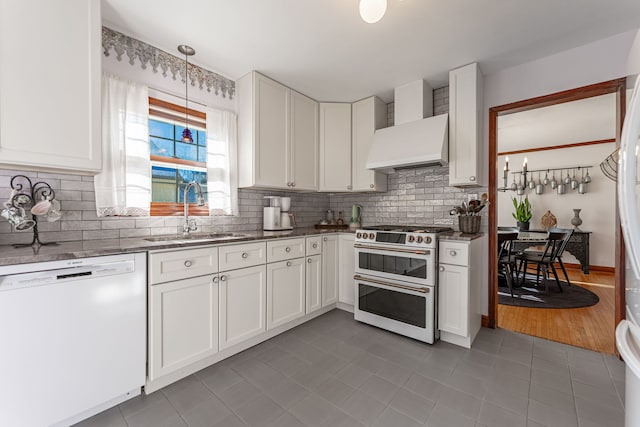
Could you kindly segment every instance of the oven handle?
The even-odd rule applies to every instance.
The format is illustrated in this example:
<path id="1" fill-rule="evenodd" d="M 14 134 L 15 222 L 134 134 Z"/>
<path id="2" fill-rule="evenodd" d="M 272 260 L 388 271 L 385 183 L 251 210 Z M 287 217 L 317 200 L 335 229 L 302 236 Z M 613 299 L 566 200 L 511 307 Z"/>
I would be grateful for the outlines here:
<path id="1" fill-rule="evenodd" d="M 354 280 L 368 282 L 386 286 L 399 288 L 412 291 L 423 293 L 429 293 L 429 288 L 418 288 L 410 286 L 393 283 L 361 276 L 362 275 L 354 275 Z"/>
<path id="2" fill-rule="evenodd" d="M 377 250 L 381 250 L 393 252 L 398 252 L 415 254 L 420 255 L 428 255 L 432 252 L 429 250 L 421 250 L 409 249 L 395 248 L 385 247 L 383 248 L 375 246 L 359 244 L 354 244 L 354 248 L 363 249 Z"/>

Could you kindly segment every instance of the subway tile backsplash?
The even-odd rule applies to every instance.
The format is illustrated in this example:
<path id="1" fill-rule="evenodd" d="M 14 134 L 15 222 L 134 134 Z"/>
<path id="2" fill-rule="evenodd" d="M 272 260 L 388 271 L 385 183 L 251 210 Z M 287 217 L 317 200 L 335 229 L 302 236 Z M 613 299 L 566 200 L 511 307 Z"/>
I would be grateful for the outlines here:
<path id="1" fill-rule="evenodd" d="M 292 211 L 295 215 L 298 227 L 309 227 L 323 219 L 328 209 L 343 211 L 345 221 L 349 220 L 352 204 L 363 205 L 363 225 L 387 224 L 447 225 L 457 229 L 457 217 L 448 215 L 452 207 L 468 199 L 468 194 L 481 194 L 486 188 L 461 189 L 448 186 L 448 167 L 429 167 L 401 171 L 388 175 L 388 193 L 365 193 L 334 194 L 312 193 L 299 193 L 246 189 L 239 189 L 239 217 L 196 217 L 201 232 L 236 232 L 261 230 L 265 195 L 288 196 L 292 198 Z M 92 176 L 88 176 L 0 169 L 0 200 L 6 200 L 10 193 L 10 177 L 17 174 L 29 176 L 33 181 L 46 181 L 54 189 L 64 214 L 62 220 L 52 223 L 42 222 L 38 224 L 42 241 L 68 241 L 143 237 L 181 232 L 182 216 L 139 218 L 128 217 L 112 218 L 98 218 L 95 209 L 95 196 Z M 14 232 L 8 222 L 0 218 L 0 244 L 27 243 L 31 241 L 32 232 Z M 434 114 L 448 113 L 448 86 L 433 90 Z M 388 109 L 389 126 L 393 125 L 394 103 L 389 103 Z M 483 230 L 486 230 L 486 211 L 483 220 Z"/>

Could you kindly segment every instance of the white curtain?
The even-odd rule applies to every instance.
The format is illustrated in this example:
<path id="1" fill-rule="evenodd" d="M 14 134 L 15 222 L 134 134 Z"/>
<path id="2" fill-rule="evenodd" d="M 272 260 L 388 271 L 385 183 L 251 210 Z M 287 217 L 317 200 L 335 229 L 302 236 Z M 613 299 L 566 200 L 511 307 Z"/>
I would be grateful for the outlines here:
<path id="1" fill-rule="evenodd" d="M 211 108 L 207 108 L 206 113 L 207 141 L 207 181 L 208 203 L 211 215 L 238 215 L 237 178 L 237 117 L 234 113 Z"/>
<path id="2" fill-rule="evenodd" d="M 108 216 L 149 216 L 151 196 L 151 176 L 148 123 L 148 87 L 134 82 L 127 81 L 103 73 L 102 84 L 102 172 L 94 178 L 97 214 L 99 217 Z"/>

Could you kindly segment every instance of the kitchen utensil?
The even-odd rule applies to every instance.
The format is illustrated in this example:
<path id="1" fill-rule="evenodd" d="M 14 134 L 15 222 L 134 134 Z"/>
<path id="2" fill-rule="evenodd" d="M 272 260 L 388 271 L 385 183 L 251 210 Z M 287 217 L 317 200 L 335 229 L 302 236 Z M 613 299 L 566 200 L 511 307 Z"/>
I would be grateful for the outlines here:
<path id="1" fill-rule="evenodd" d="M 592 180 L 591 175 L 590 177 L 589 172 L 587 168 L 587 172 L 585 176 L 583 181 L 586 183 L 590 183 Z"/>
<path id="2" fill-rule="evenodd" d="M 555 176 L 555 170 L 552 174 L 552 179 L 550 183 L 550 185 L 552 189 L 556 189 L 557 185 L 557 182 Z"/>
<path id="3" fill-rule="evenodd" d="M 294 221 L 293 214 L 288 212 L 281 212 L 280 215 L 280 229 L 293 229 L 293 228 L 292 224 L 296 221 Z"/>
<path id="4" fill-rule="evenodd" d="M 567 170 L 567 174 L 565 178 L 564 179 L 564 183 L 568 185 L 569 184 L 571 183 L 571 178 L 569 174 L 569 170 Z"/>
<path id="5" fill-rule="evenodd" d="M 529 189 L 535 189 L 536 185 L 536 183 L 534 179 L 532 174 L 530 181 L 528 183 Z"/>
<path id="6" fill-rule="evenodd" d="M 535 188 L 535 191 L 537 195 L 540 195 L 544 193 L 544 185 L 542 183 L 538 183 Z"/>
<path id="7" fill-rule="evenodd" d="M 333 210 L 329 209 L 326 212 L 326 219 L 329 224 L 335 223 L 334 212 Z"/>
<path id="8" fill-rule="evenodd" d="M 575 168 L 573 171 L 573 177 L 572 177 L 570 185 L 571 185 L 571 189 L 575 190 L 578 186 L 578 182 L 575 176 Z"/>
<path id="9" fill-rule="evenodd" d="M 343 225 L 344 223 L 343 215 L 343 211 L 339 211 L 338 213 L 338 217 L 336 221 L 336 224 L 339 225 Z"/>
<path id="10" fill-rule="evenodd" d="M 545 176 L 542 182 L 544 186 L 549 185 L 550 181 L 548 177 L 548 170 L 545 174 Z"/>

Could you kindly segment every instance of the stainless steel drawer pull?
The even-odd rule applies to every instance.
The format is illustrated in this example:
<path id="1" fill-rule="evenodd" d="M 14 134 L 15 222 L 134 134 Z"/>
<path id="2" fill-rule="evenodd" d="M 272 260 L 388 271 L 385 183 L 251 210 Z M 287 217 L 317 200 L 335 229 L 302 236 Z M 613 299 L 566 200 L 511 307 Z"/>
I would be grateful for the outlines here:
<path id="1" fill-rule="evenodd" d="M 214 283 L 218 283 L 219 279 L 217 276 L 215 278 L 214 276 L 212 280 L 213 282 Z"/>
<path id="2" fill-rule="evenodd" d="M 431 250 L 401 249 L 403 248 L 392 248 L 384 247 L 384 251 L 407 253 L 422 255 L 429 255 Z M 379 247 L 369 245 L 359 244 L 354 244 L 354 248 L 374 250 L 381 250 L 381 248 Z"/>
<path id="3" fill-rule="evenodd" d="M 421 293 L 429 293 L 430 291 L 429 287 L 420 288 L 388 282 L 380 280 L 368 278 L 358 275 L 354 275 L 354 280 L 359 281 L 367 282 L 392 287 L 413 291 Z"/>
<path id="4" fill-rule="evenodd" d="M 285 250 L 285 252 L 289 253 L 291 250 L 291 248 L 290 247 L 286 247 Z"/>
<path id="5" fill-rule="evenodd" d="M 187 267 L 191 267 L 193 264 L 194 263 L 190 260 L 185 260 L 184 262 L 184 266 Z"/>
<path id="6" fill-rule="evenodd" d="M 312 263 L 312 259 L 310 258 L 308 258 L 307 261 L 307 263 Z"/>
<path id="7" fill-rule="evenodd" d="M 225 275 L 221 275 L 223 276 L 220 276 L 220 280 L 222 281 L 226 281 L 227 279 Z"/>
<path id="8" fill-rule="evenodd" d="M 457 254 L 458 253 L 454 250 L 451 250 L 450 252 L 450 256 L 456 256 Z"/>
<path id="9" fill-rule="evenodd" d="M 443 272 L 444 270 L 445 272 L 445 267 L 444 266 L 440 266 L 439 269 L 439 271 Z"/>
<path id="10" fill-rule="evenodd" d="M 289 267 L 292 265 L 291 261 L 287 261 L 286 266 Z"/>
<path id="11" fill-rule="evenodd" d="M 249 254 L 247 252 L 243 252 L 245 253 L 241 253 L 243 254 L 241 255 L 243 259 L 244 259 L 248 258 Z"/>

